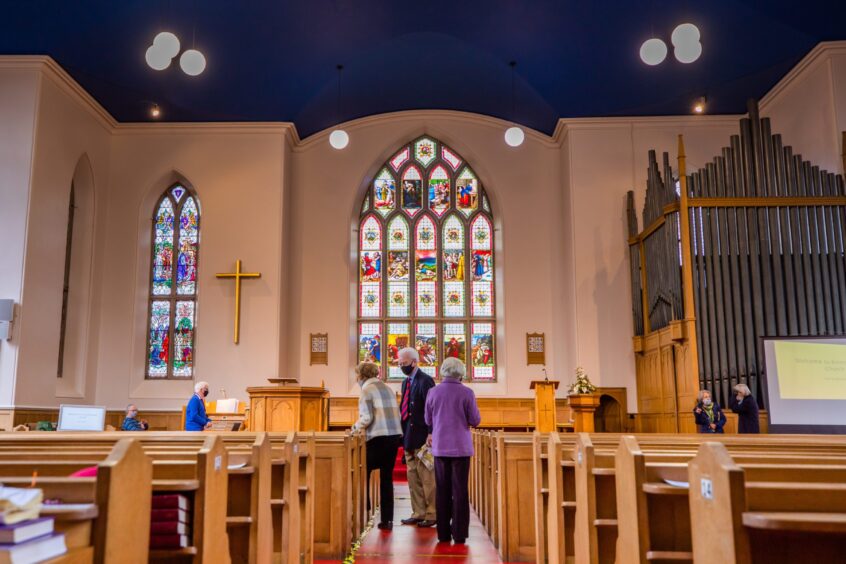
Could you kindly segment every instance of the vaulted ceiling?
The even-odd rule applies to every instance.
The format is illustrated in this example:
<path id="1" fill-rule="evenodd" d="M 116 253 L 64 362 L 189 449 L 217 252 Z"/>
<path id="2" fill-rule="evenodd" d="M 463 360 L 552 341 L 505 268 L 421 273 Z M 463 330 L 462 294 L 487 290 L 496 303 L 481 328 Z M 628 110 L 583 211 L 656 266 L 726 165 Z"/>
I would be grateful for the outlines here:
<path id="1" fill-rule="evenodd" d="M 292 121 L 303 137 L 345 120 L 391 111 L 429 108 L 463 110 L 504 118 L 550 133 L 559 117 L 687 114 L 695 98 L 707 96 L 709 113 L 742 113 L 748 97 L 760 97 L 820 41 L 846 39 L 846 1 L 716 0 L 701 1 L 423 0 L 414 3 L 379 0 L 85 0 L 63 1 L 30 0 L 4 3 L 0 25 L 0 54 L 49 54 L 120 122 L 148 121 L 150 104 L 159 103 L 165 121 Z M 683 65 L 671 56 L 656 68 L 642 64 L 638 54 L 641 43 L 652 36 L 669 43 L 673 27 L 688 21 L 699 26 L 704 55 L 693 64 Z M 164 71 L 153 71 L 145 62 L 145 51 L 162 29 L 176 33 L 185 47 L 194 46 L 205 54 L 208 66 L 201 76 L 189 77 L 174 64 Z M 343 63 L 340 112 L 337 108 L 337 63 Z M 512 110 L 510 60 L 516 60 L 515 103 Z"/>

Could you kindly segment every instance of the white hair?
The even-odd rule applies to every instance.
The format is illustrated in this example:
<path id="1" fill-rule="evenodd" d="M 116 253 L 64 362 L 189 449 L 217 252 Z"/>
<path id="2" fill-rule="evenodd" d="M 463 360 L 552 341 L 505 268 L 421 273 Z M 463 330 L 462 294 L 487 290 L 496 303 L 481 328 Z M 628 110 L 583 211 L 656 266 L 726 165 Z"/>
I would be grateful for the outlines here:
<path id="1" fill-rule="evenodd" d="M 406 347 L 398 350 L 398 359 L 401 358 L 406 357 L 407 359 L 419 362 L 419 353 L 415 348 L 411 347 Z"/>
<path id="2" fill-rule="evenodd" d="M 711 390 L 703 389 L 699 391 L 698 396 L 698 401 L 701 402 L 704 398 L 705 394 L 707 394 L 711 397 L 713 398 L 713 396 L 710 391 Z"/>
<path id="3" fill-rule="evenodd" d="M 195 393 L 199 393 L 206 387 L 208 387 L 208 383 L 204 381 L 200 381 L 195 384 L 194 389 Z"/>
<path id="4" fill-rule="evenodd" d="M 741 393 L 745 396 L 749 396 L 751 395 L 751 391 L 746 384 L 740 383 L 738 383 L 738 384 L 734 386 L 734 390 L 739 393 Z"/>
<path id="5" fill-rule="evenodd" d="M 459 360 L 453 357 L 448 357 L 443 362 L 441 366 L 441 375 L 443 379 L 461 380 L 465 377 L 466 371 L 465 365 Z"/>

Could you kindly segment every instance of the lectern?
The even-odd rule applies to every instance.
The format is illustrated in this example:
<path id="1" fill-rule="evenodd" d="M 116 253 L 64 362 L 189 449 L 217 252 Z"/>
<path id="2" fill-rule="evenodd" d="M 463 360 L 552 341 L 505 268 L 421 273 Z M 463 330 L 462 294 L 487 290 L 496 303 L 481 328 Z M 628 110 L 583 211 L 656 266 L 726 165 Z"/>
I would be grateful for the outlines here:
<path id="1" fill-rule="evenodd" d="M 556 413 L 555 392 L 559 385 L 559 381 L 549 380 L 537 380 L 532 382 L 529 387 L 535 391 L 535 427 L 538 432 L 545 433 L 554 432 L 557 430 L 556 423 Z"/>
<path id="2" fill-rule="evenodd" d="M 595 394 L 572 394 L 567 398 L 573 415 L 575 432 L 586 432 L 591 433 L 595 431 L 594 414 L 600 402 L 599 395 Z"/>
<path id="3" fill-rule="evenodd" d="M 323 431 L 328 429 L 328 404 L 329 392 L 323 387 L 310 387 L 297 385 L 297 381 L 292 379 L 270 379 L 270 383 L 279 383 L 279 385 L 247 388 L 250 399 L 249 427 L 251 431 L 271 431 L 275 432 L 294 431 Z"/>

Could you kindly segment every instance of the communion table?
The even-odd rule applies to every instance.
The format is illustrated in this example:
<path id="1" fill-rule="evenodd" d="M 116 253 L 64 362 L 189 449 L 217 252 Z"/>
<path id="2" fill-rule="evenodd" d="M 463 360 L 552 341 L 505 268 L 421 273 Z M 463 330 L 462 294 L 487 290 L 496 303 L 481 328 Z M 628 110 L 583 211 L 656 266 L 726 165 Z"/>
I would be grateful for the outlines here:
<path id="1" fill-rule="evenodd" d="M 328 404 L 329 392 L 323 387 L 309 387 L 297 385 L 296 380 L 286 379 L 269 379 L 273 383 L 279 382 L 281 385 L 246 388 L 250 398 L 249 429 L 253 431 L 323 431 L 328 429 Z"/>

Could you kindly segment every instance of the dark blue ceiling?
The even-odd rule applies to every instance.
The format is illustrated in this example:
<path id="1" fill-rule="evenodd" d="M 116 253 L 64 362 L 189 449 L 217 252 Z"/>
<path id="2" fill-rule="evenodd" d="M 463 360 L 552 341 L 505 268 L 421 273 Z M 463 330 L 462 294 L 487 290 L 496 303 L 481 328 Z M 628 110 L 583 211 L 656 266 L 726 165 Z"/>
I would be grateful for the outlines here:
<path id="1" fill-rule="evenodd" d="M 604 0 L 420 0 L 416 2 L 373 0 L 71 0 L 0 1 L 0 54 L 48 54 L 56 60 L 120 122 L 148 121 L 150 101 L 160 104 L 166 121 L 293 121 L 303 137 L 342 121 L 390 111 L 428 108 L 464 110 L 513 120 L 551 134 L 559 117 L 689 114 L 693 99 L 707 95 L 709 113 L 743 113 L 747 97 L 760 97 L 819 41 L 846 39 L 846 1 L 726 0 L 624 2 Z M 656 68 L 639 62 L 639 44 L 654 35 L 667 41 L 675 25 L 689 21 L 700 27 L 704 52 L 697 62 L 683 66 L 670 56 Z M 185 48 L 194 45 L 207 56 L 207 70 L 198 77 L 188 77 L 175 64 L 161 73 L 147 67 L 143 54 L 157 31 L 175 31 Z M 336 108 L 336 63 L 344 63 L 340 116 Z M 516 110 L 512 112 L 509 61 L 516 59 Z"/>

